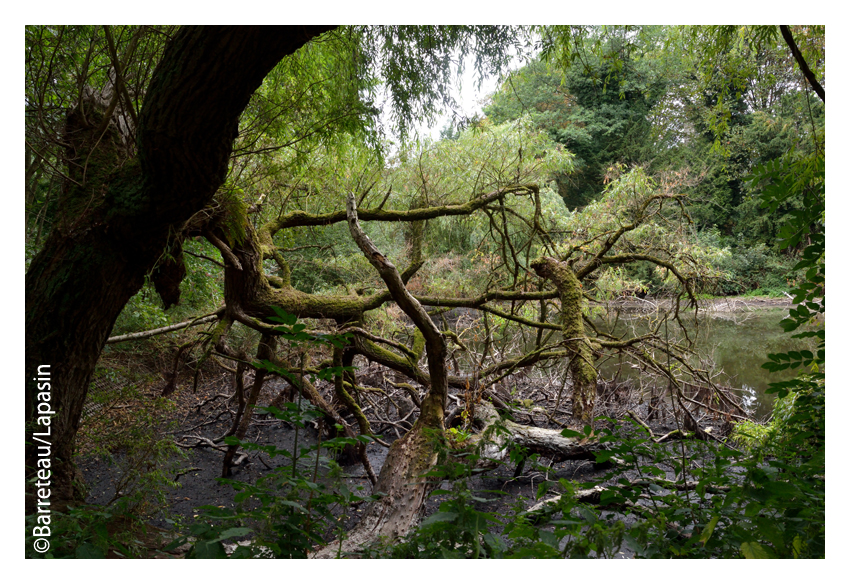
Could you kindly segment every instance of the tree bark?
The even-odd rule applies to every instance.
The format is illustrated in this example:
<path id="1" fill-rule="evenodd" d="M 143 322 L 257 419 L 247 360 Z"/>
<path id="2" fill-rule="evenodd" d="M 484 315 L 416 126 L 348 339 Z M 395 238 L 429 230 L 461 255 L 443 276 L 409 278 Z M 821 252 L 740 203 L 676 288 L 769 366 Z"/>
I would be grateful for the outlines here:
<path id="1" fill-rule="evenodd" d="M 430 377 L 430 388 L 421 403 L 420 415 L 412 429 L 392 444 L 373 491 L 385 494 L 382 498 L 370 505 L 363 518 L 342 543 L 333 542 L 315 554 L 316 558 L 330 558 L 338 555 L 356 553 L 380 539 L 394 541 L 407 534 L 418 522 L 426 499 L 433 487 L 425 475 L 438 460 L 433 441 L 440 439 L 444 431 L 445 402 L 448 394 L 448 378 L 446 365 L 447 347 L 444 337 L 419 303 L 407 290 L 397 269 L 374 245 L 361 229 L 357 217 L 354 195 L 348 194 L 347 213 L 350 232 L 358 246 L 383 279 L 397 304 L 411 319 L 424 336 Z"/>
<path id="2" fill-rule="evenodd" d="M 56 509 L 80 497 L 74 490 L 73 442 L 93 369 L 117 316 L 131 296 L 141 288 L 145 277 L 162 253 L 169 234 L 210 201 L 226 175 L 233 140 L 237 136 L 239 117 L 256 88 L 278 61 L 330 27 L 183 27 L 169 44 L 152 78 L 139 119 L 137 159 L 123 160 L 115 157 L 114 140 L 95 135 L 95 127 L 73 127 L 75 134 L 67 137 L 83 149 L 69 157 L 74 182 L 67 185 L 62 206 L 63 215 L 26 274 L 26 475 L 32 476 L 39 454 L 30 434 L 49 428 L 50 457 L 52 472 L 50 502 Z M 50 392 L 40 391 L 34 379 L 40 367 L 50 366 Z M 48 402 L 55 412 L 48 426 L 38 424 L 38 408 Z M 27 507 L 33 509 L 33 489 L 28 488 Z"/>
<path id="3" fill-rule="evenodd" d="M 558 290 L 561 303 L 562 328 L 565 345 L 570 356 L 569 371 L 573 383 L 572 398 L 573 416 L 585 422 L 591 422 L 596 398 L 596 389 L 597 373 L 594 366 L 593 354 L 589 340 L 585 333 L 582 312 L 583 295 L 580 282 L 570 266 L 553 258 L 543 257 L 532 262 L 531 266 L 540 277 L 551 280 Z"/>
<path id="4" fill-rule="evenodd" d="M 535 427 L 520 424 L 501 418 L 493 405 L 483 400 L 475 407 L 475 419 L 482 424 L 483 429 L 470 439 L 471 444 L 483 442 L 478 467 L 490 469 L 509 460 L 510 448 L 517 447 L 524 449 L 528 454 L 538 454 L 550 459 L 556 463 L 568 460 L 594 460 L 601 447 L 597 441 L 563 436 L 560 430 Z M 499 422 L 508 433 L 488 436 L 487 429 Z"/>

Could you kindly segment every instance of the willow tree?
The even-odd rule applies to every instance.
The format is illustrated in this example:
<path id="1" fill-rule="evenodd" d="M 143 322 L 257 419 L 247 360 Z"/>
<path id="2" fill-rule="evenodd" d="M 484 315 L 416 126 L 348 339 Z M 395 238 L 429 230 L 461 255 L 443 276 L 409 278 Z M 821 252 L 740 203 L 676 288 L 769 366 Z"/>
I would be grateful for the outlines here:
<path id="1" fill-rule="evenodd" d="M 240 135 L 240 118 L 258 87 L 280 61 L 332 27 L 226 27 L 162 29 L 151 27 L 30 27 L 27 32 L 27 118 L 28 173 L 32 177 L 48 167 L 62 187 L 51 203 L 52 231 L 31 263 L 26 276 L 26 416 L 30 427 L 36 422 L 37 385 L 33 381 L 39 365 L 50 365 L 55 415 L 51 422 L 53 467 L 53 503 L 58 504 L 74 499 L 73 441 L 94 364 L 120 311 L 163 255 L 179 256 L 179 238 L 174 237 L 195 214 L 210 204 L 227 176 L 235 139 Z M 347 65 L 332 84 L 309 83 L 296 103 L 296 114 L 309 112 L 312 97 L 322 101 L 320 88 L 375 91 L 374 76 L 379 73 L 387 80 L 396 106 L 396 125 L 404 131 L 415 115 L 432 113 L 438 100 L 452 105 L 446 89 L 450 78 L 449 53 L 476 50 L 479 70 L 505 64 L 513 30 L 496 27 L 447 27 L 440 29 L 412 27 L 361 28 L 342 33 L 348 50 L 328 52 Z M 174 289 L 182 274 L 179 262 L 169 268 L 165 261 L 158 271 L 165 302 L 175 301 Z M 32 471 L 37 449 L 27 446 L 28 477 Z M 261 123 L 254 135 L 261 136 L 266 127 Z"/>
<path id="2" fill-rule="evenodd" d="M 90 90 L 82 91 L 66 118 L 64 131 L 66 178 L 57 208 L 58 219 L 39 254 L 33 259 L 26 276 L 26 321 L 27 421 L 34 422 L 37 387 L 31 380 L 40 365 L 50 365 L 53 404 L 57 413 L 52 422 L 53 488 L 54 502 L 73 500 L 72 446 L 92 370 L 118 313 L 142 284 L 145 277 L 163 251 L 169 232 L 210 201 L 226 175 L 232 143 L 237 134 L 239 118 L 252 94 L 275 64 L 327 29 L 315 27 L 283 28 L 183 28 L 169 42 L 144 92 L 143 105 L 137 113 L 136 144 L 113 117 L 117 108 L 135 111 L 136 104 L 129 100 L 121 75 L 125 68 L 117 55 L 112 70 L 116 78 L 109 100 Z M 27 468 L 34 468 L 35 447 L 27 449 Z"/>

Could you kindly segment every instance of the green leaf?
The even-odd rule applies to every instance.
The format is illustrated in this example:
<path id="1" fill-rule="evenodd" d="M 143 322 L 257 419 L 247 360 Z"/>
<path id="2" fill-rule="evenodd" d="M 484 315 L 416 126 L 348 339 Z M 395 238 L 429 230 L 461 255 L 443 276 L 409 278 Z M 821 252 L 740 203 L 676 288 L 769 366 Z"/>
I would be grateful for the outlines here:
<path id="1" fill-rule="evenodd" d="M 546 530 L 542 529 L 537 533 L 539 533 L 540 539 L 543 543 L 557 549 L 559 545 L 559 540 L 555 534 Z"/>
<path id="2" fill-rule="evenodd" d="M 104 551 L 90 543 L 86 542 L 79 546 L 76 550 L 75 557 L 79 559 L 102 559 L 106 557 Z"/>
<path id="3" fill-rule="evenodd" d="M 618 490 L 608 489 L 604 489 L 600 494 L 600 505 L 604 506 L 615 503 L 620 503 L 625 501 L 625 499 Z"/>
<path id="4" fill-rule="evenodd" d="M 458 514 L 454 512 L 437 512 L 422 521 L 421 526 L 423 527 L 437 523 L 442 522 L 451 522 L 455 520 L 458 516 Z"/>
<path id="5" fill-rule="evenodd" d="M 210 542 L 204 541 L 197 541 L 191 551 L 186 557 L 189 559 L 223 559 L 228 557 L 223 546 L 219 541 Z"/>
<path id="6" fill-rule="evenodd" d="M 596 453 L 596 463 L 598 464 L 608 462 L 614 455 L 614 453 L 610 451 L 601 451 Z"/>
<path id="7" fill-rule="evenodd" d="M 230 556 L 231 559 L 250 559 L 254 557 L 252 548 L 249 546 L 237 546 L 236 548 Z"/>
<path id="8" fill-rule="evenodd" d="M 711 536 L 718 522 L 720 517 L 719 515 L 715 515 L 711 520 L 706 526 L 702 534 L 699 539 L 704 547 Z"/>
<path id="9" fill-rule="evenodd" d="M 219 541 L 231 538 L 238 537 L 242 537 L 251 533 L 253 529 L 241 527 L 236 528 L 231 528 L 226 530 L 219 535 L 219 537 L 211 541 Z"/>
<path id="10" fill-rule="evenodd" d="M 770 558 L 768 551 L 757 542 L 744 542 L 741 546 L 741 552 L 744 557 L 748 559 L 766 559 Z"/>

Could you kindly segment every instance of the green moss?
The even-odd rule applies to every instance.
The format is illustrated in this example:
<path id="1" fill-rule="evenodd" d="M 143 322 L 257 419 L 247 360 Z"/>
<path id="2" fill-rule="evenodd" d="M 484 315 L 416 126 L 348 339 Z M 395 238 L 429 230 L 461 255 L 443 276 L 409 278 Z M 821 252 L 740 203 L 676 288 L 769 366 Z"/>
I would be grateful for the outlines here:
<path id="1" fill-rule="evenodd" d="M 410 371 L 416 368 L 416 363 L 412 357 L 404 357 L 392 351 L 387 349 L 372 341 L 367 339 L 361 339 L 361 346 L 369 352 L 374 360 L 396 370 L 405 371 Z"/>
<path id="2" fill-rule="evenodd" d="M 225 236 L 225 241 L 231 247 L 235 247 L 243 243 L 248 236 L 248 206 L 235 194 L 231 194 L 221 198 L 219 202 L 223 208 L 223 219 L 220 226 Z"/>
<path id="3" fill-rule="evenodd" d="M 416 364 L 420 360 L 424 352 L 425 348 L 425 339 L 422 333 L 419 329 L 416 329 L 414 333 L 413 345 L 412 350 Z"/>
<path id="4" fill-rule="evenodd" d="M 593 364 L 593 355 L 590 342 L 585 333 L 582 312 L 584 300 L 580 282 L 569 265 L 551 258 L 539 258 L 530 265 L 540 276 L 551 280 L 558 290 L 561 303 L 561 317 L 563 333 L 567 350 L 570 356 L 569 370 L 573 383 L 573 415 L 585 421 L 591 421 L 596 395 L 596 385 L 597 373 Z"/>

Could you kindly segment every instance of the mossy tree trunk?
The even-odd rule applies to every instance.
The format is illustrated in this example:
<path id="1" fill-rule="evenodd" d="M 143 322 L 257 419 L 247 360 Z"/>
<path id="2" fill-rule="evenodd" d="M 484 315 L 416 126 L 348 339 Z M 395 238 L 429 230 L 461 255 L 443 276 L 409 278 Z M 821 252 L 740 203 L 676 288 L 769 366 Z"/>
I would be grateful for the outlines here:
<path id="1" fill-rule="evenodd" d="M 71 148 L 68 159 L 70 181 L 63 192 L 62 216 L 26 274 L 26 396 L 27 442 L 35 426 L 39 394 L 34 379 L 39 365 L 51 366 L 51 403 L 56 413 L 51 422 L 51 504 L 60 507 L 76 498 L 74 491 L 73 443 L 94 366 L 117 316 L 163 253 L 169 234 L 210 201 L 224 180 L 240 116 L 252 94 L 273 66 L 327 28 L 311 27 L 185 27 L 170 41 L 154 74 L 139 119 L 137 156 L 133 159 L 122 158 L 110 124 L 100 125 L 96 116 L 75 121 L 70 111 L 67 136 Z M 26 447 L 27 477 L 32 474 L 38 453 L 34 444 Z M 29 492 L 28 507 L 34 502 Z"/>
<path id="2" fill-rule="evenodd" d="M 448 377 L 446 365 L 447 347 L 445 339 L 419 303 L 407 290 L 397 269 L 374 245 L 360 228 L 357 216 L 354 195 L 350 193 L 347 203 L 348 222 L 353 239 L 384 281 L 397 304 L 413 321 L 424 337 L 430 380 L 428 391 L 421 403 L 420 414 L 412 429 L 392 444 L 373 491 L 386 494 L 371 505 L 358 525 L 350 532 L 342 543 L 334 542 L 318 552 L 315 557 L 324 558 L 334 557 L 338 554 L 354 553 L 383 538 L 391 542 L 407 534 L 417 523 L 432 486 L 425 475 L 437 461 L 437 453 L 433 443 L 444 434 L 445 403 L 448 393 Z"/>
<path id="3" fill-rule="evenodd" d="M 573 416 L 586 422 L 592 421 L 596 395 L 597 372 L 594 366 L 593 354 L 589 340 L 584 329 L 582 306 L 584 301 L 580 282 L 569 264 L 544 256 L 532 262 L 531 266 L 539 276 L 552 281 L 558 290 L 561 306 L 562 331 L 565 345 L 569 356 L 569 372 L 573 383 L 572 396 Z"/>

